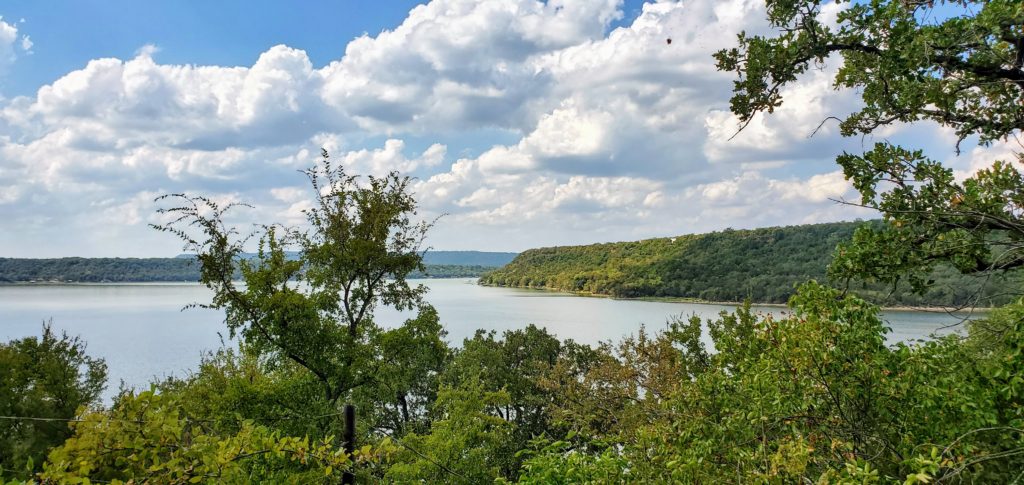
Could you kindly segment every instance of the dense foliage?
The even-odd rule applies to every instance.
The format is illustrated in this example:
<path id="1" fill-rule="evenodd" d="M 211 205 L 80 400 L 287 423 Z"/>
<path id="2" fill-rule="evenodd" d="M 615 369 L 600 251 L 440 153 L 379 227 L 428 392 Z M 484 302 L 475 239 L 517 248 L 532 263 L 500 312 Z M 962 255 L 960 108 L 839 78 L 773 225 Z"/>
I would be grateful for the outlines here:
<path id="1" fill-rule="evenodd" d="M 700 321 L 678 322 L 667 331 L 613 355 L 605 355 L 606 364 L 593 367 L 580 379 L 567 380 L 569 388 L 584 387 L 553 409 L 575 427 L 563 440 L 542 442 L 525 463 L 521 483 L 679 482 L 688 483 L 928 483 L 939 480 L 973 483 L 1010 483 L 1024 475 L 1024 417 L 1021 304 L 1006 308 L 972 329 L 979 333 L 968 339 L 954 336 L 918 344 L 886 346 L 877 307 L 811 282 L 803 286 L 791 302 L 792 313 L 784 318 L 759 317 L 745 308 L 708 323 L 714 354 L 698 338 Z M 613 426 L 626 419 L 627 426 Z"/>
<path id="2" fill-rule="evenodd" d="M 951 168 L 924 156 L 922 152 L 880 142 L 864 154 L 846 153 L 836 159 L 848 181 L 861 193 L 860 205 L 878 210 L 887 224 L 859 229 L 853 241 L 839 249 L 831 274 L 843 278 L 861 278 L 890 283 L 906 280 L 918 292 L 930 286 L 930 273 L 939 265 L 948 265 L 960 272 L 995 279 L 994 285 L 1010 298 L 1020 295 L 1019 283 L 998 280 L 1024 265 L 1024 177 L 1019 170 L 1022 154 L 1016 150 L 1024 123 L 1024 4 L 1018 0 L 876 0 L 869 2 L 840 2 L 837 17 L 825 12 L 821 0 L 768 0 L 768 20 L 777 31 L 768 36 L 740 34 L 738 47 L 717 52 L 718 69 L 736 72 L 732 110 L 746 124 L 760 112 L 770 112 L 783 102 L 782 90 L 810 68 L 841 59 L 833 86 L 854 89 L 863 102 L 861 109 L 839 120 L 842 135 L 868 135 L 887 125 L 927 120 L 953 130 L 958 136 L 957 148 L 967 138 L 983 143 L 1010 142 L 1011 160 L 992 160 L 990 166 L 959 178 Z M 985 300 L 980 294 L 971 303 Z"/>
<path id="3" fill-rule="evenodd" d="M 523 252 L 511 264 L 482 275 L 480 282 L 489 285 L 537 288 L 621 297 L 670 297 L 736 302 L 748 299 L 755 302 L 784 303 L 793 295 L 797 285 L 810 279 L 825 280 L 837 244 L 850 240 L 860 223 L 831 223 L 749 230 L 728 230 L 720 232 L 628 242 L 534 249 Z M 991 280 L 963 276 L 947 266 L 940 266 L 929 272 L 934 283 L 921 295 L 908 285 L 851 283 L 851 288 L 862 296 L 879 303 L 894 305 L 941 305 L 954 306 L 980 303 L 985 306 L 1005 303 L 1013 299 Z M 880 226 L 876 222 L 862 224 L 868 228 Z"/>
<path id="4" fill-rule="evenodd" d="M 199 265 L 190 258 L 56 258 L 50 259 L 0 258 L 0 283 L 108 283 L 131 282 L 198 282 L 200 277 Z M 461 264 L 425 264 L 424 269 L 411 272 L 409 278 L 437 278 L 478 277 L 498 265 L 484 266 L 465 263 Z M 466 260 L 480 259 L 471 254 Z"/>
<path id="5" fill-rule="evenodd" d="M 49 325 L 44 325 L 41 337 L 29 337 L 0 344 L 0 417 L 0 471 L 0 476 L 28 476 L 42 464 L 49 449 L 60 444 L 72 434 L 65 420 L 74 418 L 81 407 L 96 404 L 100 393 L 106 385 L 106 365 L 102 360 L 91 358 L 85 353 L 86 344 L 77 338 L 55 334 Z M 10 419 L 15 416 L 27 419 Z"/>
<path id="6" fill-rule="evenodd" d="M 368 448 L 359 453 L 347 454 L 328 439 L 320 441 L 284 436 L 278 431 L 246 421 L 239 421 L 237 432 L 217 434 L 183 411 L 176 396 L 145 391 L 137 395 L 124 396 L 108 411 L 83 413 L 78 421 L 71 424 L 73 436 L 51 453 L 40 477 L 43 481 L 58 483 L 77 483 L 84 478 L 105 483 L 223 483 L 244 484 L 259 481 L 303 483 L 336 483 L 342 472 L 357 463 L 373 462 L 379 453 Z"/>

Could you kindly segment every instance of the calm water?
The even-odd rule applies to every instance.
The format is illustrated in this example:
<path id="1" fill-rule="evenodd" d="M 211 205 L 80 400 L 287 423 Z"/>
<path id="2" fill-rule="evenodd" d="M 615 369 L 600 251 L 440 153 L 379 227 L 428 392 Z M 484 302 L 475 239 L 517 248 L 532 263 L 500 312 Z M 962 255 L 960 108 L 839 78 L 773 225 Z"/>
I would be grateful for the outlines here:
<path id="1" fill-rule="evenodd" d="M 52 319 L 54 328 L 82 337 L 88 344 L 89 354 L 107 359 L 110 378 L 109 394 L 115 391 L 122 380 L 130 386 L 145 386 L 155 377 L 185 374 L 196 367 L 203 352 L 220 347 L 227 337 L 220 312 L 202 309 L 181 310 L 187 303 L 208 301 L 210 292 L 202 286 L 190 284 L 133 284 L 129 285 L 0 286 L 0 340 L 40 334 L 42 321 Z M 545 327 L 560 338 L 591 344 L 607 340 L 617 340 L 636 331 L 644 324 L 650 329 L 661 329 L 671 316 L 697 314 L 707 319 L 733 307 L 719 305 L 632 301 L 580 297 L 541 291 L 482 287 L 467 279 L 420 280 L 431 289 L 427 298 L 437 309 L 448 332 L 448 341 L 459 343 L 480 328 L 498 331 L 519 328 L 531 323 Z M 906 340 L 926 337 L 934 331 L 960 321 L 944 312 L 886 312 L 885 317 L 892 327 L 891 340 Z M 406 315 L 386 309 L 378 312 L 377 319 L 384 327 L 400 324 Z M 783 310 L 777 307 L 759 307 L 758 311 L 778 314 Z"/>

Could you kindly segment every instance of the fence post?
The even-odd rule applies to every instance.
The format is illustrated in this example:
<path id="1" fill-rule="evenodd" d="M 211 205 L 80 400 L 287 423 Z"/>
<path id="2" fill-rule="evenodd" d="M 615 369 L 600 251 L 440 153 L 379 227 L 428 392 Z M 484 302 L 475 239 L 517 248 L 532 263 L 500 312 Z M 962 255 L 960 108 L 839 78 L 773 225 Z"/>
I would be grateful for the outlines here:
<path id="1" fill-rule="evenodd" d="M 345 452 L 350 455 L 355 452 L 355 406 L 347 403 L 344 408 L 344 429 L 343 444 Z M 355 476 L 351 467 L 342 474 L 342 484 L 354 485 L 355 481 Z"/>

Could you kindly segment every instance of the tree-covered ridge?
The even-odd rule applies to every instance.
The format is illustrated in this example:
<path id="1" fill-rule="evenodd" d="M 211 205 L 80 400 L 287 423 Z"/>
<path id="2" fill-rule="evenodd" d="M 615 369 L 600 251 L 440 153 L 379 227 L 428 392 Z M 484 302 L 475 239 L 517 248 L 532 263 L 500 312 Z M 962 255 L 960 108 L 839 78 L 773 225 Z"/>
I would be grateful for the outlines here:
<path id="1" fill-rule="evenodd" d="M 510 252 L 480 251 L 470 250 L 429 250 L 423 254 L 423 263 L 428 266 L 440 266 L 444 265 L 457 266 L 472 266 L 499 267 L 509 263 L 516 257 L 518 253 Z M 297 251 L 285 251 L 286 258 L 297 259 L 302 255 Z M 179 254 L 176 258 L 193 259 L 195 254 Z M 243 252 L 242 256 L 249 259 L 255 258 L 258 254 Z"/>
<path id="2" fill-rule="evenodd" d="M 742 301 L 746 299 L 764 303 L 784 303 L 794 294 L 796 285 L 811 279 L 825 281 L 836 245 L 851 239 L 859 225 L 876 226 L 880 223 L 842 222 L 745 230 L 730 230 L 694 235 L 636 241 L 533 249 L 521 253 L 511 264 L 481 276 L 481 284 L 516 287 L 537 288 L 623 297 L 666 297 L 691 298 L 712 301 Z M 1006 302 L 1010 297 L 999 294 L 998 285 L 993 281 L 962 276 L 948 267 L 940 267 L 931 274 L 935 284 L 923 295 L 914 294 L 904 285 L 890 286 L 852 281 L 850 288 L 863 296 L 883 304 L 929 305 L 962 305 L 973 301 L 980 290 L 983 294 L 982 303 L 989 305 Z"/>
<path id="3" fill-rule="evenodd" d="M 89 283 L 108 282 L 171 282 L 198 281 L 199 267 L 193 260 L 182 258 L 92 258 L 69 257 L 65 258 L 36 259 L 20 258 L 0 258 L 0 282 L 85 282 Z"/>
<path id="4" fill-rule="evenodd" d="M 197 282 L 200 278 L 200 267 L 192 258 L 88 258 L 71 257 L 46 259 L 0 258 L 0 283 L 27 283 L 31 282 L 88 283 L 154 282 Z M 409 275 L 413 278 L 445 278 L 476 277 L 496 267 L 470 264 L 426 264 L 424 271 L 414 271 Z"/>
<path id="5" fill-rule="evenodd" d="M 517 253 L 507 252 L 479 251 L 453 251 L 429 250 L 423 256 L 423 263 L 428 266 L 449 265 L 468 266 L 499 267 L 509 263 L 517 256 Z"/>

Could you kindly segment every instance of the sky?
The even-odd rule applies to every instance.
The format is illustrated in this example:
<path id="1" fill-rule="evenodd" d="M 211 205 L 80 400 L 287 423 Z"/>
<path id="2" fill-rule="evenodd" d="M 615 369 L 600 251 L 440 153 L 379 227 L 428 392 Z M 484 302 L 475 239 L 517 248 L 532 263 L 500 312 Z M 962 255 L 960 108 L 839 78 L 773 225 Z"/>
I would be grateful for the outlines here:
<path id="1" fill-rule="evenodd" d="M 755 0 L 622 1 L 618 0 L 455 0 L 366 2 L 361 0 L 294 2 L 245 1 L 7 0 L 0 9 L 0 257 L 163 257 L 180 253 L 180 242 L 148 226 L 161 220 L 154 197 L 181 191 L 254 206 L 232 216 L 235 224 L 270 223 L 301 225 L 312 195 L 300 170 L 314 165 L 322 147 L 351 173 L 381 175 L 395 169 L 416 178 L 413 185 L 423 219 L 440 217 L 427 243 L 437 250 L 519 251 L 534 247 L 627 240 L 721 230 L 871 218 L 873 213 L 834 202 L 857 198 L 833 160 L 844 151 L 857 152 L 885 139 L 921 148 L 966 176 L 1008 148 L 965 145 L 955 154 L 956 137 L 946 129 L 926 124 L 887 127 L 870 137 L 842 138 L 831 121 L 810 136 L 826 117 L 846 115 L 859 107 L 856 92 L 833 90 L 834 61 L 812 71 L 784 91 L 785 105 L 741 131 L 729 108 L 733 75 L 716 71 L 711 53 L 735 44 L 737 32 L 769 33 L 762 2 Z M 833 17 L 840 7 L 826 3 L 825 12 Z"/>

